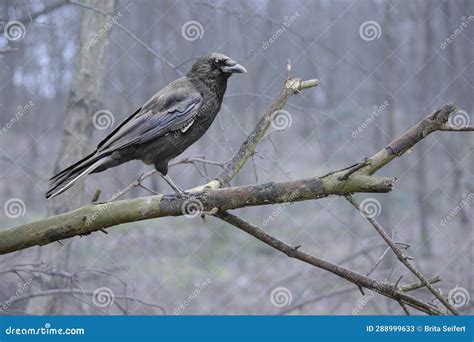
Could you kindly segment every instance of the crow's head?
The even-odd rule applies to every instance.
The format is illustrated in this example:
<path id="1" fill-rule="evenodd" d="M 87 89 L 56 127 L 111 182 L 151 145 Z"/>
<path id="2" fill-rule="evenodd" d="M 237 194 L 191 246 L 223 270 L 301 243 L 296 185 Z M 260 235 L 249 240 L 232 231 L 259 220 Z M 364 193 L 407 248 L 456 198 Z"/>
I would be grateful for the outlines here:
<path id="1" fill-rule="evenodd" d="M 226 79 L 234 73 L 245 73 L 248 71 L 246 69 L 231 58 L 223 54 L 219 53 L 212 53 L 202 57 L 198 59 L 192 67 L 188 75 L 196 76 L 211 79 L 224 78 Z"/>

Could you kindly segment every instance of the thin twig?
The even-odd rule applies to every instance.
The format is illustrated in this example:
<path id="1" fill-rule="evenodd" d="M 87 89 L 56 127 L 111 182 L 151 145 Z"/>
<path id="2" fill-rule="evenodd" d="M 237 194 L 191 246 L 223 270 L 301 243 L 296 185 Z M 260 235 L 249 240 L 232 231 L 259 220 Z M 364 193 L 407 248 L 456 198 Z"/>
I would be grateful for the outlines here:
<path id="1" fill-rule="evenodd" d="M 400 286 L 400 289 L 405 292 L 413 291 L 414 290 L 425 287 L 425 286 L 423 283 L 419 282 L 411 284 L 409 284 Z M 429 278 L 428 281 L 430 284 L 434 284 L 441 281 L 442 280 L 440 276 L 434 276 L 436 277 Z"/>
<path id="2" fill-rule="evenodd" d="M 376 269 L 390 249 L 390 247 L 387 247 L 385 250 L 374 265 L 366 274 L 368 276 Z"/>
<path id="3" fill-rule="evenodd" d="M 9 302 L 9 306 L 13 303 L 26 300 L 34 297 L 56 295 L 62 295 L 69 294 L 79 301 L 89 305 L 94 305 L 89 301 L 85 300 L 80 296 L 92 296 L 95 294 L 84 289 L 78 280 L 85 275 L 91 275 L 91 279 L 96 280 L 98 276 L 102 275 L 113 278 L 121 283 L 124 288 L 124 295 L 114 295 L 114 299 L 121 299 L 125 300 L 125 307 L 115 301 L 115 305 L 124 313 L 128 312 L 127 306 L 129 300 L 138 302 L 142 304 L 160 309 L 165 314 L 165 310 L 160 306 L 155 304 L 146 302 L 140 299 L 132 297 L 127 295 L 128 284 L 121 278 L 107 271 L 98 269 L 85 269 L 70 273 L 54 268 L 44 268 L 44 264 L 20 264 L 4 270 L 0 270 L 0 274 L 12 273 L 19 276 L 19 272 L 28 274 L 37 281 L 41 281 L 41 275 L 51 276 L 64 278 L 70 285 L 68 288 L 53 289 L 25 294 L 21 296 L 16 296 Z"/>
<path id="4" fill-rule="evenodd" d="M 324 299 L 334 296 L 354 291 L 356 288 L 352 287 L 345 288 L 338 291 L 332 292 L 325 294 L 317 296 L 318 297 L 308 299 L 302 302 L 279 312 L 278 314 L 281 315 L 289 313 L 295 310 L 303 308 L 305 306 Z M 400 290 L 407 292 L 415 290 L 425 286 L 421 283 L 416 283 L 410 284 L 400 286 Z M 431 284 L 441 281 L 441 278 L 438 276 L 429 279 Z M 282 282 L 277 282 L 280 283 Z"/>
<path id="5" fill-rule="evenodd" d="M 438 300 L 445 305 L 448 310 L 455 315 L 459 315 L 458 314 L 457 310 L 443 297 L 441 293 L 433 287 L 425 276 L 404 256 L 402 252 L 392 240 L 379 223 L 372 217 L 365 212 L 363 208 L 360 207 L 359 203 L 354 200 L 352 196 L 348 195 L 349 196 L 345 196 L 346 200 L 353 205 L 356 209 L 362 213 L 375 229 L 392 250 L 399 260 L 402 263 L 417 277 Z"/>
<path id="6" fill-rule="evenodd" d="M 44 296 L 59 295 L 64 295 L 73 294 L 78 295 L 93 296 L 94 294 L 93 292 L 83 291 L 79 289 L 63 288 L 59 289 L 54 289 L 35 292 L 19 296 L 12 299 L 10 303 L 20 302 L 31 298 Z M 141 300 L 141 299 L 129 296 L 118 295 L 114 295 L 114 299 L 121 299 L 134 301 L 144 305 L 156 308 L 162 311 L 163 314 L 167 314 L 164 308 L 158 305 Z M 115 300 L 114 301 L 115 305 L 119 305 Z"/>
<path id="7" fill-rule="evenodd" d="M 91 200 L 91 203 L 95 203 L 98 202 L 101 192 L 101 189 L 99 188 L 97 188 Z"/>
<path id="8" fill-rule="evenodd" d="M 301 251 L 301 249 L 295 247 L 287 244 L 280 240 L 272 236 L 260 228 L 228 212 L 217 212 L 214 216 L 240 229 L 270 246 L 276 249 L 290 257 L 297 259 L 314 266 L 328 271 L 357 285 L 369 289 L 373 290 L 385 296 L 395 300 L 399 300 L 412 307 L 429 314 L 438 315 L 443 313 L 429 304 L 419 300 L 401 291 L 393 285 L 381 282 L 327 261 L 313 256 Z"/>
<path id="9" fill-rule="evenodd" d="M 461 132 L 474 131 L 474 126 L 469 126 L 455 127 L 447 125 L 444 125 L 438 130 L 443 131 L 448 131 Z"/>
<path id="10" fill-rule="evenodd" d="M 407 307 L 402 301 L 398 301 L 398 302 L 402 308 L 405 313 L 405 314 L 409 316 L 410 314 L 410 313 Z"/>

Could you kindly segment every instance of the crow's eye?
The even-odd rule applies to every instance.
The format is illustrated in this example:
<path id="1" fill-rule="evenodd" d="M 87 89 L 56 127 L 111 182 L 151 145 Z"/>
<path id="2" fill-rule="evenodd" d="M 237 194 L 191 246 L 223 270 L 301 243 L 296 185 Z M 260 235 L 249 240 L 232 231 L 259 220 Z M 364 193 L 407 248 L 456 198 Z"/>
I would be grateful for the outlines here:
<path id="1" fill-rule="evenodd" d="M 221 61 L 219 59 L 215 59 L 213 62 L 213 63 L 215 66 L 219 66 Z"/>

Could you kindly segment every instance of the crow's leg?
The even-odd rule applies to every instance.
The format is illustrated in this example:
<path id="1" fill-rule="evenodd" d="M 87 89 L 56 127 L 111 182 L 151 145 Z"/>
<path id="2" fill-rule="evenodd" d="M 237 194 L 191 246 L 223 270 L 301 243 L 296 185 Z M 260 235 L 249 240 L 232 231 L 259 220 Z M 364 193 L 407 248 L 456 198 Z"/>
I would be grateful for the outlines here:
<path id="1" fill-rule="evenodd" d="M 168 183 L 171 188 L 175 191 L 179 198 L 180 197 L 184 197 L 187 195 L 185 191 L 174 182 L 168 175 L 164 175 L 164 174 L 158 171 L 158 172 L 163 179 Z"/>
<path id="2" fill-rule="evenodd" d="M 188 197 L 192 196 L 191 194 L 187 193 L 172 180 L 168 175 L 168 160 L 164 159 L 166 160 L 159 160 L 154 163 L 155 168 L 160 175 L 176 193 L 179 197 Z"/>

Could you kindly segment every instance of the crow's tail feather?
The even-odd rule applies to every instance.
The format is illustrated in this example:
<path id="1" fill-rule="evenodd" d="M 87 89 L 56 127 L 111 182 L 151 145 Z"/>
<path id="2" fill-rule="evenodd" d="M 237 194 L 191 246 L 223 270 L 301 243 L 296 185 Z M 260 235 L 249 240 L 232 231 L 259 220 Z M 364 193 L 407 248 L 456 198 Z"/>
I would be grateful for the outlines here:
<path id="1" fill-rule="evenodd" d="M 78 181 L 96 170 L 104 163 L 106 158 L 103 158 L 87 160 L 89 156 L 83 160 L 72 167 L 62 171 L 58 174 L 52 178 L 52 182 L 45 196 L 47 199 L 52 198 L 62 193 L 74 185 Z"/>
<path id="2" fill-rule="evenodd" d="M 89 164 L 93 161 L 100 159 L 100 156 L 97 156 L 97 151 L 94 151 L 94 152 L 88 155 L 75 163 L 64 169 L 50 178 L 50 181 L 55 182 L 57 182 L 59 178 L 61 178 L 70 173 L 75 169 L 77 169 L 87 163 L 89 163 Z"/>

